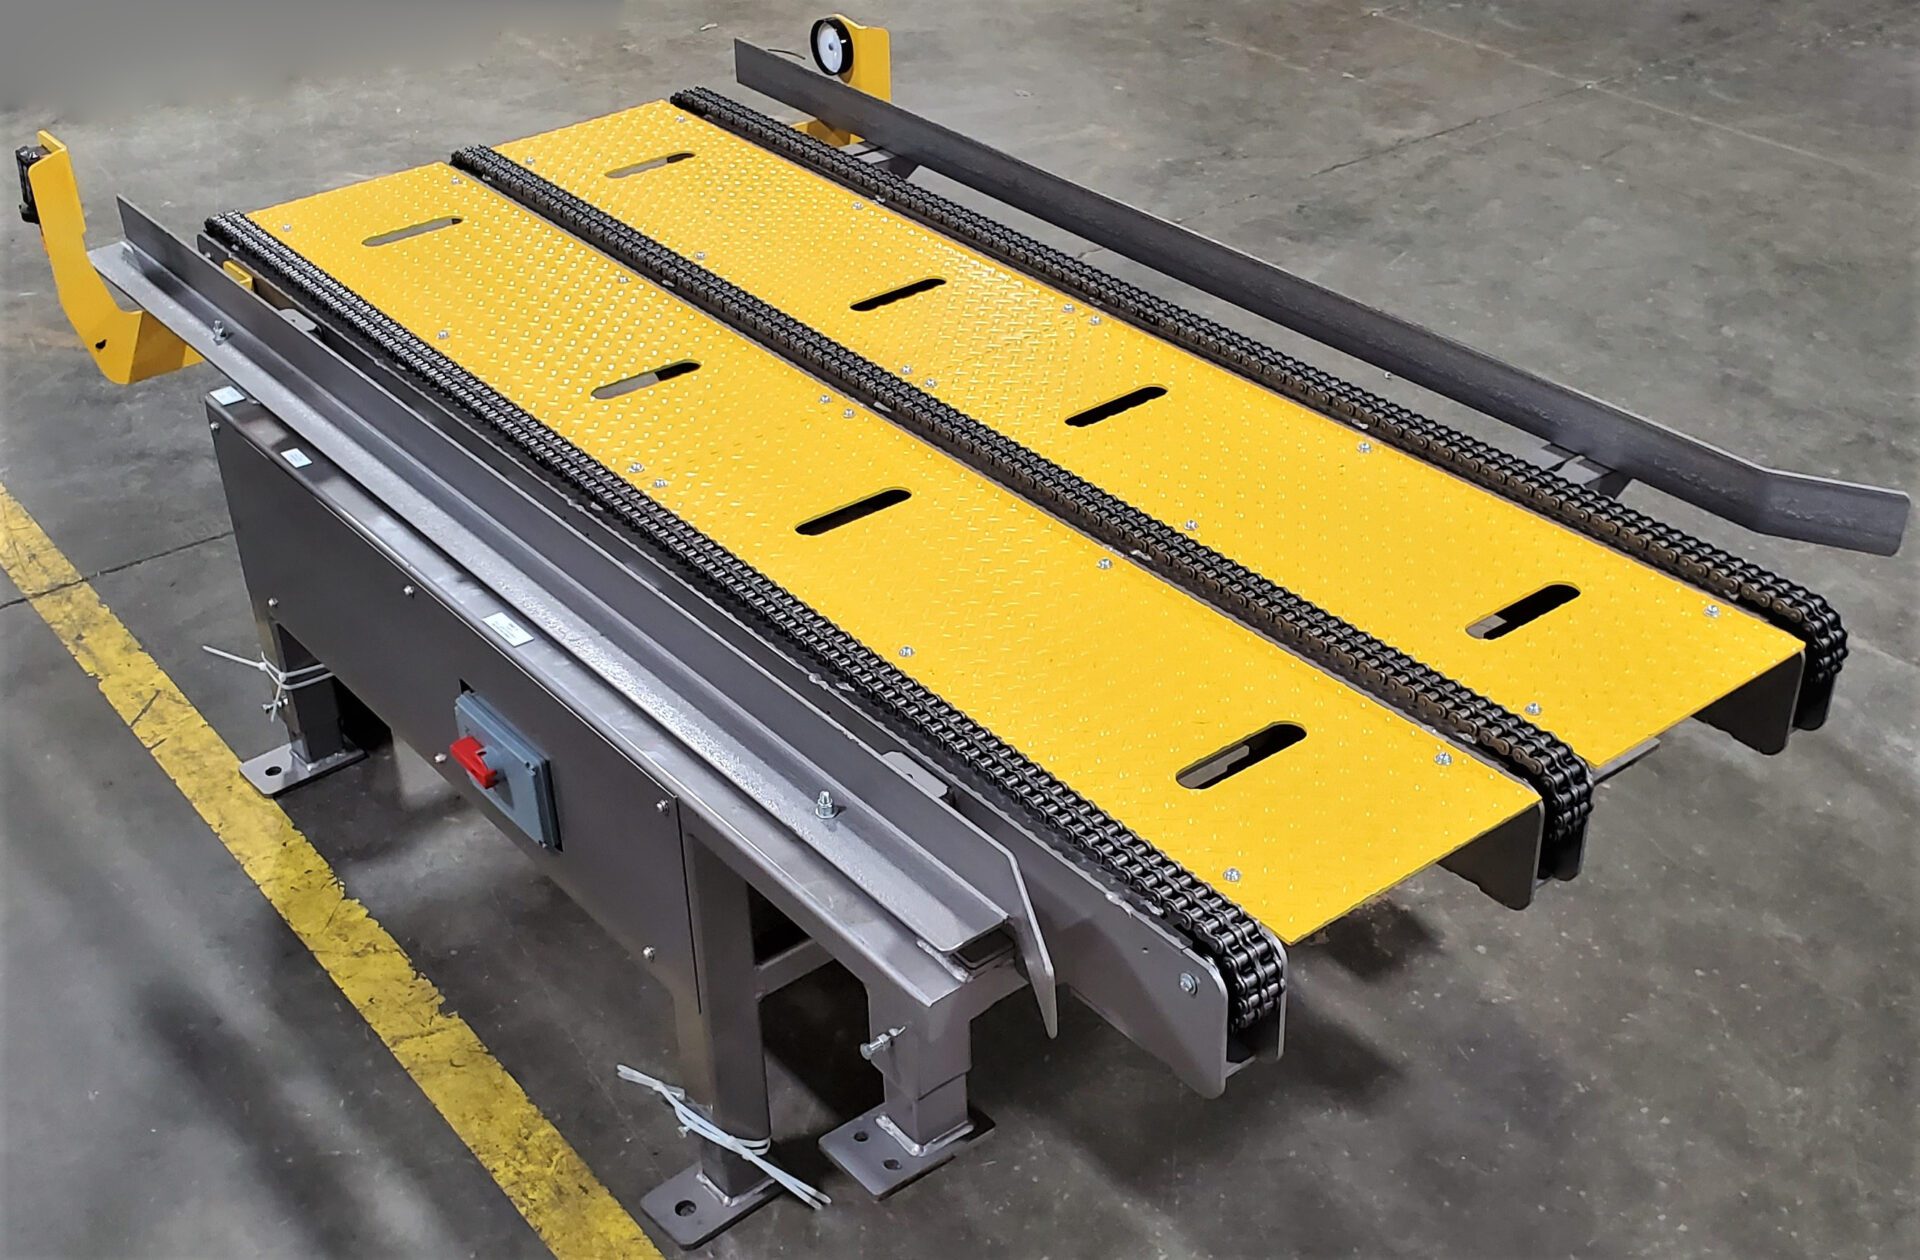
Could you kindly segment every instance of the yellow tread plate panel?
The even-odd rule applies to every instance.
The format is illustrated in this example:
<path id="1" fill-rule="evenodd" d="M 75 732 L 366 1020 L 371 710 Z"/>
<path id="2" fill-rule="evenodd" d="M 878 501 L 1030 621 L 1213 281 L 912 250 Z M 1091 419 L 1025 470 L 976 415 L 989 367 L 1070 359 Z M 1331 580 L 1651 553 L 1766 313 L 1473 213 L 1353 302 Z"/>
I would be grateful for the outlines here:
<path id="1" fill-rule="evenodd" d="M 436 164 L 254 213 L 254 221 L 426 341 L 784 587 L 1228 895 L 1286 940 L 1296 939 L 1472 839 L 1537 806 L 1530 789 L 1467 755 L 1438 764 L 1442 741 L 1105 549 L 467 177 Z M 1254 767 L 1200 791 L 1179 786 L 1176 773 L 1275 722 L 1297 723 L 1307 737 Z M 798 525 L 889 488 L 912 497 L 835 530 L 802 536 Z M 604 387 L 683 361 L 699 367 L 618 394 Z"/>
<path id="2" fill-rule="evenodd" d="M 1744 613 L 1708 618 L 1705 594 L 1378 442 L 1362 452 L 1360 434 L 1114 318 L 1099 319 L 1056 291 L 660 101 L 499 147 L 501 152 L 688 256 L 830 337 L 921 386 L 1132 504 L 1177 526 L 1193 520 L 1195 537 L 1500 703 L 1556 733 L 1592 765 L 1611 761 L 1801 652 L 1799 640 Z M 1572 585 L 1579 596 L 1501 638 L 1473 637 L 1467 627 L 1551 584 Z M 1100 422 L 1074 428 L 1066 419 L 1150 386 L 1166 393 Z M 945 283 L 865 312 L 852 304 L 934 277 Z M 672 153 L 692 156 L 614 179 L 608 173 Z"/>

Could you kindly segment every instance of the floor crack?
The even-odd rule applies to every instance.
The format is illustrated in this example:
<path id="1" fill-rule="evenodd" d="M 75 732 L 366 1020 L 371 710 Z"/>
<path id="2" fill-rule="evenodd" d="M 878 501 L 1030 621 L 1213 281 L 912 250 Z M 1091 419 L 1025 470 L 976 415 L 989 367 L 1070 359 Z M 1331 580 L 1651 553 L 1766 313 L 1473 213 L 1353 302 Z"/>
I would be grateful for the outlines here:
<path id="1" fill-rule="evenodd" d="M 23 593 L 0 602 L 0 610 L 56 594 L 75 587 L 88 584 L 102 577 L 124 572 L 154 560 L 166 558 L 203 545 L 230 537 L 234 531 L 230 528 L 179 544 L 151 554 L 101 568 L 72 580 L 61 582 L 30 593 Z"/>

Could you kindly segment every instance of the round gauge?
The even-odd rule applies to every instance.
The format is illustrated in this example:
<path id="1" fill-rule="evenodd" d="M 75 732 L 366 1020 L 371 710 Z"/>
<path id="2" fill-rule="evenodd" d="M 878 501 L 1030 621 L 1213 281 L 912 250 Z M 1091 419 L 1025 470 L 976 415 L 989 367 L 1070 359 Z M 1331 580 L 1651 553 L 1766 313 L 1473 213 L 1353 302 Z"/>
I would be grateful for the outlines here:
<path id="1" fill-rule="evenodd" d="M 853 48 L 851 36 L 844 23 L 836 18 L 828 17 L 816 21 L 812 27 L 810 41 L 813 58 L 821 70 L 828 74 L 843 77 L 851 70 L 853 56 Z"/>

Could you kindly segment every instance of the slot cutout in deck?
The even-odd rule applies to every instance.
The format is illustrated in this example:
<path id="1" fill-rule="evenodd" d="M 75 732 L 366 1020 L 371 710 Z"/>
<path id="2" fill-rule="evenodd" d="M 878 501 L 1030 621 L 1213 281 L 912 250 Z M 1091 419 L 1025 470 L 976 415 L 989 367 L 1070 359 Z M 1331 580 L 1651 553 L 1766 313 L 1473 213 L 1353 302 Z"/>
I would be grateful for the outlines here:
<path id="1" fill-rule="evenodd" d="M 459 216 L 446 216 L 417 223 L 388 232 L 374 235 L 364 239 L 363 244 L 370 247 L 383 246 L 426 234 L 460 224 L 464 220 Z"/>
<path id="2" fill-rule="evenodd" d="M 851 303 L 851 309 L 858 312 L 871 311 L 944 285 L 946 281 L 940 277 L 928 277 Z"/>
<path id="3" fill-rule="evenodd" d="M 1108 402 L 1067 417 L 1066 424 L 1072 427 L 1087 427 L 1121 414 L 1165 395 L 1168 390 L 1159 386 L 1148 386 L 1137 389 Z"/>
<path id="4" fill-rule="evenodd" d="M 664 381 L 693 372 L 701 366 L 697 361 L 682 360 L 667 364 L 655 369 L 607 383 L 591 391 L 591 396 L 597 400 L 609 400 Z"/>
<path id="5" fill-rule="evenodd" d="M 1580 594 L 1577 588 L 1563 583 L 1553 583 L 1508 605 L 1467 627 L 1467 633 L 1476 639 L 1494 640 L 1511 633 L 1570 602 Z"/>
<path id="6" fill-rule="evenodd" d="M 694 157 L 694 153 L 687 151 L 678 151 L 643 161 L 615 168 L 606 172 L 606 179 L 622 179 Z"/>
<path id="7" fill-rule="evenodd" d="M 817 536 L 853 523 L 909 499 L 912 495 L 904 489 L 892 488 L 869 496 L 805 521 L 796 527 L 796 533 L 807 536 Z"/>
<path id="8" fill-rule="evenodd" d="M 1183 787 L 1194 790 L 1209 788 L 1260 763 L 1303 740 L 1307 732 L 1297 724 L 1283 722 L 1270 725 L 1197 761 L 1176 775 L 1176 781 Z"/>

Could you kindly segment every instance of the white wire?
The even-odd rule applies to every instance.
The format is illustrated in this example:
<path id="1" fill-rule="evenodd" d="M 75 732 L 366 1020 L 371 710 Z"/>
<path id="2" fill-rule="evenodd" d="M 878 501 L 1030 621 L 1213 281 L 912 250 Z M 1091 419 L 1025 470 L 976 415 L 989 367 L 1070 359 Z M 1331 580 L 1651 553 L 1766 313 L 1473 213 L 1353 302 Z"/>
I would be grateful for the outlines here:
<path id="1" fill-rule="evenodd" d="M 261 656 L 254 658 L 248 658 L 208 645 L 202 645 L 202 650 L 212 655 L 263 672 L 273 681 L 275 688 L 272 699 L 261 707 L 271 719 L 285 703 L 289 692 L 330 680 L 334 676 L 324 664 L 316 664 L 298 669 L 283 671 Z"/>
<path id="2" fill-rule="evenodd" d="M 683 1134 L 689 1132 L 748 1160 L 811 1208 L 817 1209 L 831 1203 L 827 1195 L 780 1169 L 764 1157 L 771 1145 L 769 1140 L 746 1141 L 720 1129 L 690 1105 L 684 1090 L 624 1065 L 618 1065 L 617 1072 L 622 1079 L 647 1087 L 667 1101 L 675 1113 Z"/>

